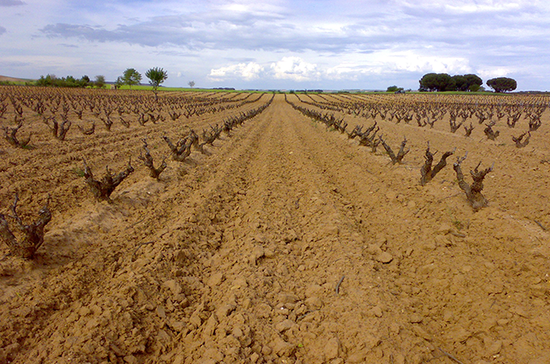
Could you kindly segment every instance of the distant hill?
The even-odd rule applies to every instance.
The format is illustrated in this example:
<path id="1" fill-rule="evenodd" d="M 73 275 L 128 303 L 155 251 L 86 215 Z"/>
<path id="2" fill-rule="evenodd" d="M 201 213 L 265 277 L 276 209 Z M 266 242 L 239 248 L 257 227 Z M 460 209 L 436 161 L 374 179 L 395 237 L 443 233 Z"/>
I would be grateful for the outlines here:
<path id="1" fill-rule="evenodd" d="M 29 79 L 24 79 L 11 77 L 5 76 L 0 75 L 0 82 L 6 82 L 4 81 L 11 82 L 23 82 L 32 81 Z"/>

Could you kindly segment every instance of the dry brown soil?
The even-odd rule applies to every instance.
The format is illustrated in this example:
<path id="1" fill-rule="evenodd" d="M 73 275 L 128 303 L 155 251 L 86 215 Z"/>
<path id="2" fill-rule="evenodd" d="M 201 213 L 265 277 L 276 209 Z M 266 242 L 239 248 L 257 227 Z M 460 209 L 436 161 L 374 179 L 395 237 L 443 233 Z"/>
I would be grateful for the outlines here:
<path id="1" fill-rule="evenodd" d="M 32 220 L 50 192 L 53 217 L 36 258 L 30 262 L 8 255 L 8 247 L 0 246 L 0 363 L 442 363 L 550 363 L 550 164 L 540 162 L 550 159 L 550 111 L 544 112 L 542 125 L 526 148 L 516 149 L 509 137 L 527 128 L 523 119 L 514 130 L 497 124 L 502 133 L 497 141 L 488 141 L 478 126 L 471 138 L 449 133 L 447 121 L 431 129 L 378 120 L 389 143 L 395 148 L 405 135 L 411 148 L 402 165 L 393 165 L 381 150 L 374 154 L 343 134 L 331 131 L 295 110 L 279 94 L 264 112 L 215 142 L 206 156 L 195 151 L 185 163 L 168 160 L 169 167 L 156 182 L 137 159 L 143 137 L 147 137 L 157 163 L 169 151 L 160 136 L 181 134 L 186 128 L 210 125 L 237 111 L 126 129 L 119 125 L 87 137 L 71 130 L 66 142 L 55 141 L 39 121 L 20 132 L 24 135 L 34 127 L 33 149 L 17 149 L 0 140 L 0 212 L 7 214 L 15 191 L 21 195 L 20 210 L 25 219 Z M 475 214 L 468 204 L 450 164 L 425 187 L 418 185 L 427 140 L 439 154 L 457 147 L 457 156 L 469 152 L 463 167 L 466 174 L 481 161 L 483 168 L 495 163 L 494 170 L 486 178 L 484 191 L 490 205 Z M 131 155 L 136 171 L 113 192 L 113 203 L 95 201 L 80 176 L 83 155 L 99 177 L 107 164 L 117 173 Z M 351 129 L 355 124 L 369 125 L 373 122 L 346 114 Z M 270 94 L 246 108 L 258 107 L 269 99 Z"/>

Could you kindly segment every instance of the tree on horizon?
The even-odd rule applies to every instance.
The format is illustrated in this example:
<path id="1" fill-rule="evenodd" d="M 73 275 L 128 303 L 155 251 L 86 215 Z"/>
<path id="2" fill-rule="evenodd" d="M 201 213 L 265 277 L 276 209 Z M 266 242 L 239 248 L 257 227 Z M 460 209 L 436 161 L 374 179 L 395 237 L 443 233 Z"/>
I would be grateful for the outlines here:
<path id="1" fill-rule="evenodd" d="M 156 67 L 150 69 L 145 73 L 146 77 L 150 79 L 150 83 L 153 87 L 153 93 L 154 91 L 156 101 L 158 101 L 158 97 L 157 90 L 160 85 L 167 79 L 168 75 L 167 71 L 164 71 L 162 68 Z"/>
<path id="2" fill-rule="evenodd" d="M 139 85 L 141 81 L 142 77 L 141 75 L 136 69 L 132 68 L 129 68 L 125 70 L 121 79 L 123 83 L 127 85 L 131 88 L 132 85 Z"/>
<path id="3" fill-rule="evenodd" d="M 496 93 L 512 91 L 516 89 L 517 87 L 517 83 L 514 79 L 506 77 L 497 77 L 499 78 L 494 78 L 487 81 L 486 84 L 493 89 Z"/>

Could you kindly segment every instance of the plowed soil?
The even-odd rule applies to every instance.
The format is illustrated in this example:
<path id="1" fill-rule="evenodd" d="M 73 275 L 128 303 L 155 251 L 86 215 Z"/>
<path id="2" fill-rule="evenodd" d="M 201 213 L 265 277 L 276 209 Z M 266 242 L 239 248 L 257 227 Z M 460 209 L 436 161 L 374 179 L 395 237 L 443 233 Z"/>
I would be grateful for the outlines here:
<path id="1" fill-rule="evenodd" d="M 550 111 L 544 111 L 542 128 L 534 132 L 528 147 L 517 149 L 510 138 L 526 129 L 527 121 L 521 120 L 514 130 L 497 123 L 501 136 L 495 141 L 486 140 L 479 125 L 470 138 L 450 133 L 444 120 L 431 129 L 378 120 L 388 144 L 396 148 L 405 135 L 411 150 L 401 165 L 392 165 L 380 147 L 375 154 L 348 137 L 302 115 L 277 94 L 268 109 L 215 142 L 206 155 L 194 151 L 184 164 L 167 159 L 169 167 L 156 182 L 136 158 L 146 136 L 157 164 L 169 151 L 161 137 L 211 125 L 232 114 L 264 104 L 272 95 L 264 95 L 258 102 L 226 113 L 126 129 L 119 125 L 86 137 L 71 129 L 66 142 L 55 141 L 39 121 L 20 133 L 36 129 L 31 149 L 17 149 L 0 140 L 0 213 L 9 214 L 15 191 L 20 195 L 19 209 L 25 220 L 32 220 L 50 192 L 53 218 L 46 228 L 45 242 L 32 261 L 9 256 L 7 246 L 0 246 L 0 362 L 11 363 L 419 363 L 550 363 L 550 162 Z M 470 168 L 495 166 L 483 184 L 489 206 L 475 213 L 457 184 L 452 162 L 425 187 L 418 184 L 427 140 L 437 155 L 457 147 L 455 155 L 469 155 L 462 164 L 468 183 Z M 99 177 L 107 165 L 116 173 L 131 158 L 136 171 L 113 192 L 112 203 L 95 201 L 80 175 L 83 156 Z M 356 125 L 370 125 L 372 121 L 345 114 L 349 130 Z M 301 104 L 295 96 L 288 96 L 293 103 Z"/>

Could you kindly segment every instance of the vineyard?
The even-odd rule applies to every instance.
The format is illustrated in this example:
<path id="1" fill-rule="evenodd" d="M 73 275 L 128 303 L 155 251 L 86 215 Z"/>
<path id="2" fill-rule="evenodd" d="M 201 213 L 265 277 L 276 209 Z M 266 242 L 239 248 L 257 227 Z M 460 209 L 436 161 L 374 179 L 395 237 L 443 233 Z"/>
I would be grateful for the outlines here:
<path id="1" fill-rule="evenodd" d="M 288 94 L 229 92 L 158 92 L 158 98 L 144 91 L 55 89 L 7 86 L 0 90 L 0 363 L 425 363 L 514 363 L 543 364 L 550 360 L 550 97 L 535 95 L 347 94 Z"/>

